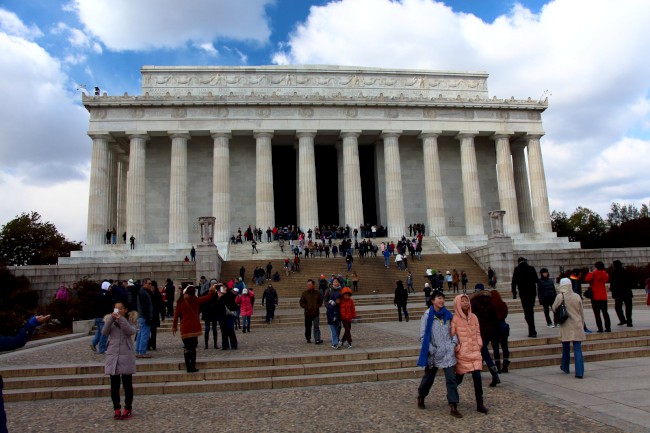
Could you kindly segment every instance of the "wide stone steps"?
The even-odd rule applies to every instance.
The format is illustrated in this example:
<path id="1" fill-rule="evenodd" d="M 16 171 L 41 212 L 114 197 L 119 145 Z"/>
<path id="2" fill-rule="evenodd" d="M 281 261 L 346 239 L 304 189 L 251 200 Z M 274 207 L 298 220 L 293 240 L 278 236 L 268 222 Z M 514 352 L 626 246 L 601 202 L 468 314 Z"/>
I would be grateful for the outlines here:
<path id="1" fill-rule="evenodd" d="M 392 306 L 393 296 L 388 296 L 355 299 L 358 314 L 357 323 L 371 323 L 393 321 L 397 319 L 396 307 Z M 298 308 L 289 309 L 280 307 L 297 306 L 299 299 L 294 299 L 290 302 L 280 303 L 279 308 L 275 312 L 275 317 L 272 327 L 296 326 L 304 323 L 303 311 Z M 411 319 L 418 320 L 425 311 L 424 298 L 423 294 L 412 295 L 408 308 Z M 265 309 L 256 303 L 255 311 L 251 321 L 251 326 L 266 326 L 265 319 Z M 509 314 L 522 313 L 523 309 L 519 300 L 506 299 L 509 309 Z M 632 302 L 636 306 L 645 305 L 645 294 L 636 294 Z M 159 332 L 170 332 L 172 324 L 172 320 L 165 320 L 158 329 Z M 614 300 L 609 299 L 608 308 L 612 321 L 616 320 L 614 309 Z M 535 312 L 543 315 L 543 307 L 536 305 Z M 324 308 L 321 308 L 321 321 L 326 320 Z M 591 305 L 588 301 L 583 304 L 586 310 L 591 310 Z M 453 313 L 453 307 L 450 302 L 448 307 Z M 365 302 L 356 302 L 361 299 Z"/>
<path id="2" fill-rule="evenodd" d="M 134 380 L 136 395 L 172 394 L 206 392 L 233 391 L 313 386 L 401 379 L 415 379 L 421 377 L 421 369 L 415 366 L 419 350 L 418 345 L 377 349 L 361 349 L 330 351 L 323 353 L 265 356 L 207 360 L 198 360 L 197 365 L 200 371 L 193 374 L 186 373 L 182 361 L 153 361 L 139 362 Z M 0 370 L 4 380 L 4 399 L 9 402 L 46 399 L 108 397 L 110 393 L 108 377 L 103 374 L 104 366 L 100 363 L 84 365 L 71 365 L 40 367 L 4 368 Z M 650 330 L 644 329 L 589 335 L 587 340 L 583 342 L 583 352 L 586 362 L 646 356 L 650 356 Z M 545 366 L 558 364 L 562 348 L 556 337 L 510 341 L 512 369 Z"/>
<path id="3" fill-rule="evenodd" d="M 220 280 L 225 281 L 238 278 L 240 269 L 243 265 L 246 271 L 245 278 L 246 285 L 254 290 L 257 296 L 261 296 L 261 292 L 270 281 L 265 281 L 263 286 L 255 286 L 252 281 L 253 270 L 258 267 L 265 269 L 269 260 L 273 267 L 273 272 L 278 271 L 281 276 L 280 281 L 272 283 L 278 293 L 280 299 L 287 298 L 299 298 L 305 289 L 307 279 L 312 279 L 317 282 L 321 274 L 329 279 L 332 274 L 345 276 L 352 273 L 347 271 L 345 262 L 343 258 L 326 258 L 302 259 L 300 264 L 301 270 L 286 277 L 283 268 L 285 260 L 271 260 L 254 258 L 242 261 L 227 261 L 222 263 Z M 386 270 L 383 257 L 367 257 L 363 259 L 356 257 L 351 270 L 357 272 L 359 279 L 359 290 L 356 295 L 390 294 L 394 293 L 396 280 L 401 280 L 406 284 L 407 272 L 398 270 L 394 262 L 394 257 L 391 257 L 390 268 Z M 441 271 L 463 270 L 467 273 L 469 282 L 468 289 L 472 290 L 477 281 L 486 284 L 487 278 L 486 273 L 466 254 L 430 254 L 423 257 L 422 261 L 408 259 L 408 266 L 413 275 L 414 288 L 420 292 L 426 282 L 425 273 L 428 266 Z M 286 256 L 293 260 L 293 255 Z"/>

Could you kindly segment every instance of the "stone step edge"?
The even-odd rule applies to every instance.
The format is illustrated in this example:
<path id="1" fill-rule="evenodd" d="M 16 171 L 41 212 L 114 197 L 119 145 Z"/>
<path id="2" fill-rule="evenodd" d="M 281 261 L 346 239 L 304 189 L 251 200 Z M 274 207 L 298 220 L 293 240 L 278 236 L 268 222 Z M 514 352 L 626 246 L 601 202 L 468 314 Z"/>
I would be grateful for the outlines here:
<path id="1" fill-rule="evenodd" d="M 285 356 L 251 356 L 223 359 L 197 359 L 198 365 L 204 368 L 209 367 L 210 363 L 218 363 L 220 368 L 227 368 L 288 366 L 297 364 L 320 364 L 332 362 L 385 359 L 394 357 L 413 356 L 419 354 L 419 346 L 413 345 L 375 349 L 357 350 L 350 352 L 333 351 L 328 353 L 316 353 L 310 352 Z M 45 377 L 54 376 L 50 373 L 62 372 L 54 375 L 69 375 L 92 374 L 102 371 L 105 366 L 101 363 L 82 364 L 70 364 L 59 366 L 28 366 L 22 369 L 8 368 L 0 368 L 0 372 L 5 378 L 32 377 Z M 650 340 L 643 337 L 650 337 L 650 329 L 597 334 L 589 334 L 583 345 L 586 351 L 593 344 L 624 344 L 631 340 L 637 340 L 641 346 L 650 344 Z M 543 346 L 547 348 L 560 348 L 561 344 L 556 337 L 546 337 L 517 340 L 511 340 L 509 347 L 514 352 L 521 350 L 535 350 Z M 138 363 L 141 373 L 160 371 L 179 371 L 185 369 L 182 361 L 166 360 L 164 361 L 145 361 Z"/>
<path id="2" fill-rule="evenodd" d="M 410 366 L 402 368 L 353 372 L 348 372 L 339 375 L 333 374 L 318 374 L 306 376 L 283 376 L 267 378 L 237 379 L 184 382 L 177 382 L 134 384 L 137 395 L 144 395 L 235 391 L 331 385 L 389 380 L 420 379 L 422 368 Z M 81 387 L 37 388 L 14 390 L 7 390 L 4 395 L 7 402 L 47 399 L 108 397 L 110 393 L 109 387 L 85 386 Z M 603 351 L 599 353 L 585 354 L 585 361 L 592 362 L 607 360 L 650 356 L 650 349 L 644 348 L 622 352 Z M 513 360 L 510 367 L 512 369 L 555 365 L 559 363 L 558 355 L 549 355 L 530 359 L 523 358 Z M 533 361 L 535 365 L 526 365 Z"/>

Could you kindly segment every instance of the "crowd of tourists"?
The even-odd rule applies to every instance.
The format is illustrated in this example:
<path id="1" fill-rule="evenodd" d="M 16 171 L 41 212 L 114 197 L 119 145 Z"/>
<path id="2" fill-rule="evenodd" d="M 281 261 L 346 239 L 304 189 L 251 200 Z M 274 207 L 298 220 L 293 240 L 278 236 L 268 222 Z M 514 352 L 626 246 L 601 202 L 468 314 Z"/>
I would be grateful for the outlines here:
<path id="1" fill-rule="evenodd" d="M 161 289 L 152 279 L 103 282 L 95 300 L 97 332 L 91 343 L 92 351 L 105 354 L 105 373 L 111 377 L 111 395 L 115 419 L 127 419 L 132 416 L 133 388 L 132 381 L 136 358 L 151 358 L 149 351 L 156 350 L 156 330 L 164 320 L 173 318 L 172 333 L 180 333 L 187 373 L 197 373 L 196 360 L 199 337 L 203 335 L 204 349 L 238 350 L 236 330 L 250 334 L 257 288 L 266 285 L 261 296 L 267 324 L 272 324 L 279 298 L 273 282 L 278 273 L 270 262 L 254 268 L 251 287 L 246 285 L 246 270 L 242 265 L 238 275 L 223 282 L 202 277 L 196 285 L 175 286 L 169 278 Z M 465 374 L 472 374 L 477 412 L 486 413 L 480 372 L 485 362 L 492 377 L 489 387 L 500 384 L 500 374 L 507 373 L 510 364 L 508 342 L 510 327 L 507 322 L 508 308 L 499 291 L 489 286 L 496 281 L 496 275 L 488 276 L 488 289 L 481 282 L 475 285 L 473 293 L 467 291 L 467 274 L 462 270 L 437 271 L 428 266 L 422 291 L 427 309 L 421 318 L 419 336 L 422 344 L 418 365 L 424 367 L 424 375 L 418 389 L 418 407 L 423 409 L 438 369 L 443 369 L 450 414 L 460 418 L 458 388 Z M 607 290 L 605 284 L 609 282 L 620 326 L 632 327 L 632 297 L 630 277 L 618 260 L 613 262 L 613 269 L 608 275 L 603 262 L 596 262 L 585 276 L 577 269 L 553 280 L 545 267 L 538 274 L 525 258 L 520 257 L 512 277 L 512 296 L 520 298 L 530 338 L 536 337 L 533 308 L 536 300 L 542 305 L 548 328 L 558 327 L 562 345 L 561 370 L 569 374 L 570 351 L 573 346 L 576 379 L 585 376 L 581 344 L 590 330 L 586 327 L 582 304 L 583 296 L 590 299 L 598 332 L 611 332 L 611 322 L 607 309 Z M 306 287 L 298 302 L 304 313 L 304 336 L 307 343 L 324 344 L 320 328 L 321 307 L 325 310 L 331 349 L 353 348 L 352 325 L 357 316 L 353 293 L 358 290 L 358 275 L 353 273 L 307 280 Z M 397 321 L 409 321 L 408 302 L 409 294 L 416 294 L 411 271 L 406 271 L 405 283 L 401 278 L 396 281 L 393 302 L 397 309 Z M 397 257 L 409 243 L 401 241 L 384 244 L 385 249 Z M 445 306 L 445 290 L 453 295 L 454 315 Z M 124 387 L 125 405 L 123 411 L 120 400 L 120 387 Z M 582 292 L 582 282 L 590 284 L 589 290 Z"/>

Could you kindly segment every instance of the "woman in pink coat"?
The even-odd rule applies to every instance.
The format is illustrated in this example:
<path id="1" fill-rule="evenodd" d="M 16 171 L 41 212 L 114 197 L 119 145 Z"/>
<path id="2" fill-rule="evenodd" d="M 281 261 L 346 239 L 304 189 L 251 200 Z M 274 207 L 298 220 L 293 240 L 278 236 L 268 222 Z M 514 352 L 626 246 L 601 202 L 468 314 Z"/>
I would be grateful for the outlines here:
<path id="1" fill-rule="evenodd" d="M 253 309 L 254 295 L 253 291 L 246 288 L 245 287 L 242 291 L 241 295 L 236 298 L 236 303 L 240 305 L 240 312 L 242 319 L 242 325 L 243 333 L 250 332 L 250 325 L 251 317 L 253 314 Z"/>
<path id="2" fill-rule="evenodd" d="M 477 411 L 486 414 L 488 413 L 488 409 L 483 405 L 483 394 L 481 374 L 482 364 L 481 348 L 483 344 L 481 337 L 479 323 L 477 316 L 471 312 L 471 306 L 469 298 L 466 294 L 462 294 L 455 297 L 454 301 L 455 313 L 451 323 L 451 336 L 456 336 L 459 342 L 455 349 L 457 362 L 456 365 L 456 377 L 457 385 L 461 384 L 465 373 L 471 373 L 473 381 L 477 406 Z"/>

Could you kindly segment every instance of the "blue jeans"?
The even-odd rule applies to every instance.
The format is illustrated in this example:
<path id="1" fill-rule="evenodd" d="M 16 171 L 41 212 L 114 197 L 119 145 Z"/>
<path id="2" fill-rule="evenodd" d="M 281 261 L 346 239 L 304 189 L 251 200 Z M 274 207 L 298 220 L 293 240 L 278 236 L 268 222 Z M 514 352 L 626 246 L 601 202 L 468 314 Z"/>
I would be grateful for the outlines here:
<path id="1" fill-rule="evenodd" d="M 458 394 L 456 378 L 455 367 L 443 368 L 445 378 L 447 393 L 447 397 L 448 403 L 459 403 L 459 394 Z M 424 375 L 418 388 L 418 395 L 423 398 L 427 397 L 434 382 L 435 376 L 439 368 L 432 366 L 427 366 L 424 371 L 425 371 Z"/>
<path id="2" fill-rule="evenodd" d="M 490 341 L 486 339 L 483 340 L 483 345 L 481 349 L 481 353 L 483 360 L 489 368 L 491 368 L 495 366 L 489 351 L 488 349 L 488 345 Z M 493 343 L 493 347 L 495 346 Z"/>
<path id="3" fill-rule="evenodd" d="M 352 264 L 351 262 L 347 262 L 347 271 L 350 271 L 351 269 Z"/>
<path id="4" fill-rule="evenodd" d="M 140 355 L 145 354 L 147 349 L 150 333 L 150 325 L 146 324 L 146 319 L 138 317 L 138 321 L 139 329 L 138 334 L 136 340 L 136 354 Z"/>
<path id="5" fill-rule="evenodd" d="M 388 268 L 389 266 L 389 257 L 387 256 L 384 257 L 385 263 L 385 267 Z"/>
<path id="6" fill-rule="evenodd" d="M 338 345 L 339 341 L 340 327 L 340 325 L 328 324 L 330 330 L 332 345 Z"/>
<path id="7" fill-rule="evenodd" d="M 574 358 L 575 366 L 575 377 L 584 377 L 584 364 L 580 341 L 573 341 Z M 570 360 L 570 346 L 571 342 L 562 342 L 562 351 L 561 368 L 564 372 L 568 374 L 570 370 L 569 368 Z"/>
<path id="8" fill-rule="evenodd" d="M 105 353 L 106 349 L 108 337 L 101 334 L 102 330 L 104 326 L 104 322 L 103 318 L 95 318 L 96 333 L 91 343 L 93 346 L 97 346 L 99 343 L 98 353 Z"/>
<path id="9" fill-rule="evenodd" d="M 250 326 L 251 316 L 242 316 L 242 325 L 243 329 L 249 330 L 250 328 Z"/>

